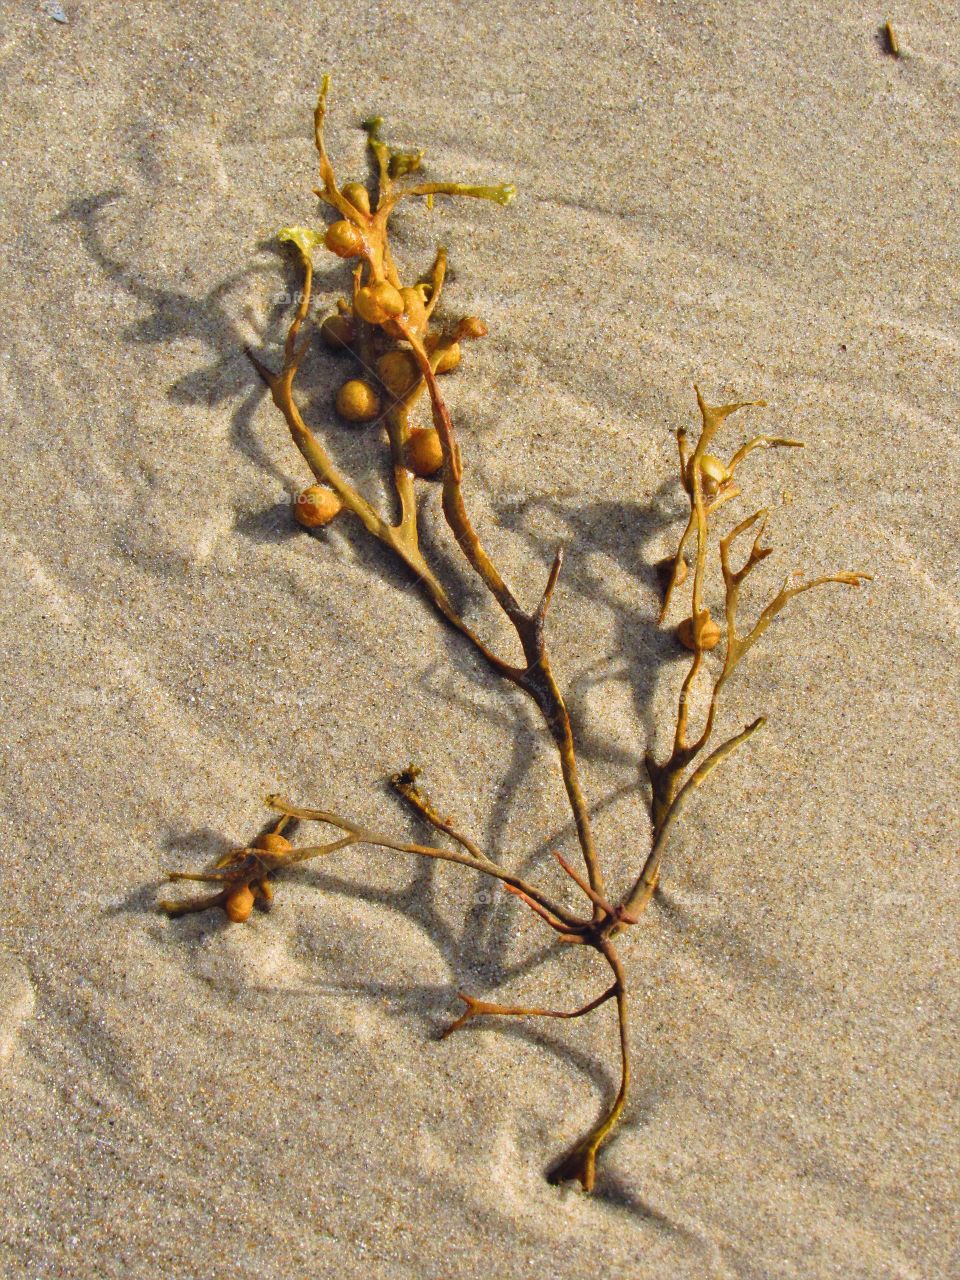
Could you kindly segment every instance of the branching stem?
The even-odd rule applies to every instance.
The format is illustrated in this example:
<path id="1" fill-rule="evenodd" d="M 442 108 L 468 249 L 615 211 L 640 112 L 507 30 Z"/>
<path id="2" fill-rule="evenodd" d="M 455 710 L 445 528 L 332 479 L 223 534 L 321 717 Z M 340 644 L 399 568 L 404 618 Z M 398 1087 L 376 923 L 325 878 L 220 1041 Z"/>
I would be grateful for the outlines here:
<path id="1" fill-rule="evenodd" d="M 761 716 L 700 759 L 715 729 L 721 692 L 740 662 L 792 598 L 829 582 L 858 586 L 868 575 L 842 572 L 782 586 L 743 635 L 736 630 L 740 588 L 746 577 L 772 553 L 761 544 L 768 511 L 756 510 L 718 541 L 724 591 L 723 630 L 710 617 L 708 571 L 711 517 L 741 494 L 736 470 L 758 448 L 799 448 L 799 442 L 782 436 L 756 436 L 740 446 L 726 463 L 709 451 L 728 416 L 756 401 L 710 406 L 696 388 L 702 428 L 692 449 L 686 430 L 677 431 L 680 480 L 690 508 L 669 572 L 660 621 L 689 575 L 691 552 L 690 614 L 676 635 L 693 654 L 681 686 L 669 756 L 661 763 L 648 751 L 645 764 L 651 785 L 652 841 L 639 873 L 620 902 L 609 897 L 580 776 L 569 712 L 553 671 L 546 638 L 547 617 L 562 566 L 563 550 L 558 548 L 536 608 L 526 610 L 486 549 L 469 515 L 463 488 L 464 464 L 454 424 L 438 379 L 458 363 L 461 343 L 486 335 L 482 320 L 467 316 L 451 327 L 436 327 L 436 312 L 446 276 L 446 251 L 440 248 L 427 275 L 405 288 L 389 244 L 389 218 L 402 199 L 467 196 L 508 205 L 515 193 L 512 185 L 484 186 L 452 182 L 403 182 L 421 168 L 422 153 L 392 150 L 381 138 L 379 116 L 364 122 L 376 171 L 376 196 L 358 182 L 339 186 L 323 140 L 329 78 L 324 78 L 314 116 L 320 183 L 315 192 L 339 217 L 322 238 L 331 251 L 354 262 L 351 297 L 322 327 L 332 346 L 353 351 L 366 381 L 346 383 L 340 393 L 358 391 L 359 399 L 337 400 L 340 414 L 358 423 L 374 420 L 385 428 L 389 444 L 396 519 L 387 519 L 337 468 L 328 450 L 304 420 L 293 393 L 297 374 L 312 337 L 313 249 L 322 237 L 307 228 L 287 228 L 280 236 L 296 245 L 303 271 L 303 289 L 285 339 L 280 370 L 274 373 L 258 355 L 247 351 L 315 479 L 321 494 L 300 521 L 317 528 L 346 508 L 415 575 L 438 613 L 467 639 L 491 671 L 523 691 L 538 708 L 555 747 L 585 869 L 584 876 L 557 852 L 558 863 L 588 904 L 579 915 L 490 856 L 449 817 L 441 815 L 419 784 L 414 766 L 392 776 L 393 787 L 420 819 L 456 847 L 403 841 L 323 809 L 298 807 L 275 795 L 267 800 L 281 820 L 250 847 L 229 852 L 208 872 L 171 872 L 170 880 L 208 883 L 209 895 L 160 903 L 172 916 L 222 907 L 238 923 L 273 902 L 271 878 L 278 871 L 361 844 L 460 866 L 497 880 L 555 933 L 557 942 L 596 949 L 614 976 L 601 994 L 572 1010 L 492 1003 L 461 993 L 466 1008 L 444 1035 L 480 1017 L 581 1018 L 615 1000 L 620 1042 L 620 1084 L 613 1102 L 552 1173 L 552 1181 L 578 1180 L 587 1191 L 594 1186 L 597 1153 L 613 1132 L 625 1108 L 631 1075 L 626 977 L 613 940 L 637 922 L 656 892 L 668 844 L 687 801 L 721 763 L 764 724 Z M 519 642 L 523 661 L 508 661 L 487 644 L 457 611 L 420 545 L 416 479 L 440 473 L 443 517 L 459 549 L 510 624 Z M 295 848 L 281 833 L 292 820 L 320 822 L 340 833 L 332 842 Z M 691 729 L 691 703 L 704 680 L 713 684 L 699 733 Z M 429 400 L 433 429 L 412 426 L 412 413 L 424 390 Z M 752 530 L 753 543 L 742 566 L 734 568 L 731 553 L 735 541 Z M 723 641 L 720 667 L 709 654 Z"/>

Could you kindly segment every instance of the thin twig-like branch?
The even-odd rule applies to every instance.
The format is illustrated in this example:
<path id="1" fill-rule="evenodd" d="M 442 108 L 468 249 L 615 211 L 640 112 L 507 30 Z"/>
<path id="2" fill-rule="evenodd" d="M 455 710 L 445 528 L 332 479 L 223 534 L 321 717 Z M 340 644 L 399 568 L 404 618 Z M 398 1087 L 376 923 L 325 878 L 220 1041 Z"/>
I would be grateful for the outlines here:
<path id="1" fill-rule="evenodd" d="M 604 883 L 587 804 L 580 781 L 569 714 L 551 669 L 543 624 L 562 564 L 562 554 L 558 550 L 539 607 L 531 614 L 524 611 L 486 552 L 468 516 L 462 493 L 462 466 L 451 418 L 426 353 L 413 332 L 405 332 L 427 385 L 433 409 L 433 418 L 443 449 L 443 512 L 466 559 L 494 596 L 516 631 L 526 659 L 526 667 L 513 670 L 510 679 L 530 695 L 539 707 L 558 750 L 562 773 L 591 887 L 597 893 L 603 894 Z"/>
<path id="2" fill-rule="evenodd" d="M 690 776 L 670 803 L 659 823 L 655 841 L 642 870 L 625 902 L 626 911 L 635 919 L 645 909 L 655 892 L 660 872 L 660 866 L 671 830 L 688 798 L 706 779 L 720 763 L 764 725 L 765 719 L 760 717 L 713 751 Z"/>
<path id="3" fill-rule="evenodd" d="M 617 985 L 613 984 L 597 997 L 575 1010 L 563 1011 L 535 1007 L 509 1006 L 480 1000 L 462 991 L 458 992 L 458 997 L 467 1007 L 463 1014 L 442 1032 L 441 1038 L 446 1038 L 476 1018 L 490 1016 L 546 1017 L 561 1019 L 574 1019 L 587 1015 L 617 995 Z"/>
<path id="4" fill-rule="evenodd" d="M 586 1191 L 592 1191 L 595 1183 L 597 1153 L 617 1125 L 626 1104 L 630 1082 L 630 1058 L 627 989 L 625 976 L 621 961 L 612 943 L 607 942 L 599 949 L 614 973 L 615 981 L 612 990 L 617 1002 L 621 1071 L 620 1085 L 612 1106 L 594 1127 L 550 1173 L 550 1181 L 556 1184 L 577 1179 Z"/>
<path id="5" fill-rule="evenodd" d="M 441 818 L 430 800 L 416 782 L 421 770 L 410 764 L 405 770 L 393 775 L 390 780 L 392 786 L 418 814 L 438 830 L 450 836 L 465 849 L 472 857 L 481 862 L 493 861 L 477 844 L 455 828 L 450 818 Z"/>
<path id="6" fill-rule="evenodd" d="M 418 843 L 400 841 L 386 834 L 369 829 L 329 811 L 295 806 L 278 795 L 267 796 L 267 802 L 271 808 L 290 817 L 329 824 L 353 836 L 354 842 L 458 864 L 483 873 L 519 890 L 535 901 L 563 923 L 579 927 L 584 923 L 580 918 L 555 903 L 539 889 L 488 859 L 478 859 L 469 854 Z"/>

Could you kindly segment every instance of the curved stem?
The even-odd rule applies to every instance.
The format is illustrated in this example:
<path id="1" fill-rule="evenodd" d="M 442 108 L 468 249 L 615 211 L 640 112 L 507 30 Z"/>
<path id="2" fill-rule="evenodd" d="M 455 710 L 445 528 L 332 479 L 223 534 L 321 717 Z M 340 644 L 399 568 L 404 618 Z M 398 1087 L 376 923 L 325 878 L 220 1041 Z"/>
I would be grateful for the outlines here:
<path id="1" fill-rule="evenodd" d="M 364 827 L 329 811 L 294 806 L 281 797 L 274 795 L 266 798 L 270 807 L 288 816 L 302 820 L 322 822 L 335 827 L 354 837 L 354 842 L 458 864 L 488 875 L 521 892 L 543 907 L 560 921 L 575 928 L 582 928 L 584 921 L 566 909 L 557 905 L 543 892 L 489 860 L 479 860 L 469 854 L 416 843 L 399 841 L 385 834 Z M 330 846 L 319 846 L 312 850 L 298 850 L 298 862 L 330 852 Z"/>
<path id="2" fill-rule="evenodd" d="M 417 784 L 416 780 L 420 773 L 419 769 L 411 764 L 407 769 L 392 776 L 390 780 L 392 786 L 420 816 L 437 830 L 449 836 L 462 846 L 470 856 L 481 862 L 494 862 L 483 850 L 472 840 L 455 827 L 451 818 L 441 817 L 428 797 Z"/>
<path id="3" fill-rule="evenodd" d="M 618 1092 L 609 1110 L 561 1162 L 550 1172 L 549 1179 L 554 1184 L 575 1180 L 579 1181 L 586 1191 L 591 1191 L 595 1185 L 596 1160 L 599 1149 L 609 1138 L 619 1121 L 625 1107 L 631 1080 L 627 996 L 624 972 L 618 954 L 610 942 L 604 942 L 598 948 L 614 972 L 615 981 L 610 991 L 616 998 L 617 1003 L 621 1065 L 621 1076 Z"/>
<path id="4" fill-rule="evenodd" d="M 462 467 L 453 425 L 428 354 L 416 333 L 404 326 L 404 337 L 409 341 L 429 393 L 435 424 L 443 450 L 443 510 L 449 526 L 467 561 L 484 582 L 517 632 L 526 660 L 526 667 L 502 672 L 527 693 L 539 707 L 558 751 L 562 775 L 592 890 L 603 896 L 604 882 L 592 830 L 588 806 L 581 785 L 568 709 L 552 672 L 544 634 L 545 619 L 562 561 L 562 552 L 557 555 L 539 606 L 533 613 L 526 613 L 486 552 L 467 513 L 462 491 Z M 594 904 L 594 916 L 599 919 L 600 911 Z"/>
<path id="5" fill-rule="evenodd" d="M 508 1006 L 482 1001 L 461 991 L 457 994 L 467 1007 L 463 1014 L 444 1030 L 440 1038 L 446 1038 L 475 1018 L 490 1016 L 519 1016 L 546 1017 L 560 1019 L 575 1019 L 586 1015 L 605 1003 L 617 994 L 617 985 L 615 982 L 611 987 L 586 1004 L 572 1011 L 554 1010 L 534 1007 Z"/>
<path id="6" fill-rule="evenodd" d="M 763 726 L 765 719 L 760 717 L 742 731 L 714 750 L 691 775 L 670 804 L 659 825 L 653 845 L 642 870 L 622 907 L 632 917 L 636 917 L 645 909 L 652 897 L 657 885 L 662 857 L 667 845 L 670 832 L 688 798 L 706 779 L 721 762 Z"/>
<path id="7" fill-rule="evenodd" d="M 304 421 L 293 396 L 292 383 L 295 369 L 275 374 L 248 348 L 246 354 L 269 389 L 274 402 L 286 421 L 295 444 L 316 478 L 334 490 L 348 510 L 358 517 L 368 532 L 391 549 L 414 574 L 441 615 L 470 641 L 486 662 L 500 674 L 511 679 L 515 677 L 515 669 L 492 652 L 460 616 L 420 551 L 416 539 L 415 516 L 395 526 L 386 522 L 343 476 L 320 441 Z"/>

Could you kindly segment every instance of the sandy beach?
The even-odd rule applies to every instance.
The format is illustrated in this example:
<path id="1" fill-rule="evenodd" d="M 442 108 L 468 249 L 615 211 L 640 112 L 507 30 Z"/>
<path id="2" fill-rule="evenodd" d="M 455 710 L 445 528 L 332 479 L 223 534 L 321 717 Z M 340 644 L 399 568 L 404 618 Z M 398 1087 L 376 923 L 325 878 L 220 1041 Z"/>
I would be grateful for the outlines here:
<path id="1" fill-rule="evenodd" d="M 0 989 L 0 1274 L 28 1278 L 410 1277 L 937 1280 L 956 1271 L 958 718 L 960 487 L 960 11 L 955 4 L 702 3 L 345 5 L 64 3 L 3 6 L 1 430 L 4 463 Z M 385 779 L 415 759 L 439 804 L 488 851 L 574 901 L 550 850 L 578 851 L 554 753 L 528 702 L 491 675 L 428 605 L 411 577 L 347 514 L 319 534 L 295 528 L 289 500 L 311 477 L 242 349 L 276 363 L 298 283 L 277 228 L 321 223 L 311 114 L 323 73 L 333 76 L 326 137 L 340 176 L 367 177 L 361 119 L 376 111 L 396 144 L 425 148 L 428 178 L 517 185 L 511 206 L 439 199 L 398 213 L 394 251 L 413 278 L 447 245 L 446 314 L 481 316 L 489 330 L 445 383 L 464 458 L 466 501 L 490 552 L 527 606 L 536 602 L 558 543 L 567 549 L 548 632 L 555 671 L 568 697 L 607 882 L 618 895 L 634 881 L 650 843 L 643 752 L 667 748 L 685 661 L 657 620 L 656 562 L 673 551 L 683 520 L 674 431 L 698 425 L 694 382 L 711 401 L 766 400 L 729 420 L 729 443 L 766 432 L 806 443 L 753 459 L 736 518 L 766 504 L 774 555 L 748 610 L 792 571 L 867 570 L 867 587 L 811 593 L 778 618 L 724 694 L 723 731 L 769 721 L 684 812 L 663 869 L 661 894 L 623 944 L 632 1000 L 633 1095 L 590 1195 L 546 1182 L 550 1165 L 594 1122 L 617 1088 L 616 1019 L 610 1007 L 578 1022 L 479 1024 L 441 1042 L 463 988 L 487 999 L 575 1008 L 606 980 L 588 949 L 555 947 L 533 913 L 471 872 L 358 846 L 278 880 L 275 907 L 240 928 L 219 913 L 169 920 L 156 910 L 167 870 L 200 868 L 264 830 L 271 791 L 412 840 L 424 837 Z M 297 383 L 302 411 L 368 499 L 387 509 L 381 450 L 332 414 L 343 363 L 315 344 Z M 424 487 L 423 534 L 472 625 L 507 654 L 516 640 L 445 539 L 437 486 Z M 348 268 L 317 255 L 318 315 L 346 289 Z M 891 21 L 901 49 L 892 57 L 880 32 Z"/>

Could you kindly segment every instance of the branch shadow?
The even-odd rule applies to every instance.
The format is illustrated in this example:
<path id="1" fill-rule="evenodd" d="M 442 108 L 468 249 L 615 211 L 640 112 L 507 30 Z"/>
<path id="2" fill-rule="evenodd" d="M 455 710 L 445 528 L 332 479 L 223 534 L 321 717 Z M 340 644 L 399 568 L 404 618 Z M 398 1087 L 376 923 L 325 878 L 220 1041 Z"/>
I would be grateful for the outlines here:
<path id="1" fill-rule="evenodd" d="M 72 200 L 54 219 L 57 224 L 76 223 L 82 248 L 106 279 L 149 308 L 149 312 L 120 333 L 126 342 L 139 345 L 161 345 L 185 339 L 196 339 L 215 355 L 208 364 L 180 378 L 169 388 L 169 398 L 179 404 L 217 404 L 240 393 L 244 396 L 232 419 L 231 441 L 254 463 L 277 478 L 281 477 L 252 429 L 252 419 L 263 390 L 251 376 L 242 352 L 247 341 L 240 325 L 226 306 L 230 295 L 259 275 L 275 275 L 275 265 L 259 261 L 226 277 L 200 299 L 183 290 L 158 287 L 144 276 L 140 260 L 127 264 L 111 252 L 101 222 L 106 209 L 124 197 L 120 189 L 111 189 Z M 279 301 L 271 310 L 269 326 L 277 324 L 284 308 Z"/>
<path id="2" fill-rule="evenodd" d="M 607 682 L 622 681 L 630 687 L 637 722 L 650 739 L 654 728 L 651 715 L 653 697 L 662 669 L 683 658 L 672 635 L 657 626 L 653 602 L 660 597 L 659 569 L 651 554 L 664 532 L 676 523 L 680 510 L 676 485 L 672 479 L 664 482 L 648 501 L 601 501 L 585 504 L 578 500 L 535 496 L 498 504 L 498 517 L 523 538 L 543 565 L 551 563 L 558 540 L 571 549 L 564 563 L 563 579 L 569 593 L 591 602 L 612 619 L 615 631 L 612 653 L 583 669 L 572 681 L 567 700 L 578 735 L 578 753 L 586 759 L 641 766 L 643 752 L 620 749 L 595 731 L 585 706 L 591 690 Z M 612 582 L 604 561 L 616 570 L 620 581 L 630 583 L 630 598 Z M 563 531 L 559 537 L 537 532 L 544 516 Z"/>
<path id="3" fill-rule="evenodd" d="M 708 920 L 685 905 L 675 893 L 658 886 L 654 899 L 657 916 L 671 939 L 684 941 L 711 971 L 720 975 L 733 991 L 771 990 L 779 993 L 780 1000 L 789 996 L 811 1010 L 820 1006 L 821 993 L 804 968 L 794 963 L 771 947 L 764 947 L 750 929 L 738 924 L 726 914 L 721 922 Z M 698 881 L 695 876 L 692 881 L 695 887 Z"/>
<path id="4" fill-rule="evenodd" d="M 457 932 L 439 903 L 436 881 L 437 863 L 424 859 L 418 862 L 412 878 L 396 889 L 381 888 L 344 876 L 312 870 L 306 865 L 293 869 L 283 878 L 286 885 L 307 883 L 319 892 L 356 900 L 401 914 L 418 927 L 438 951 L 451 977 L 450 983 L 395 984 L 378 982 L 336 983 L 333 989 L 380 1003 L 387 995 L 400 1016 L 413 1015 L 423 1023 L 431 1038 L 439 1040 L 456 1015 L 452 1009 L 465 955 L 470 957 L 469 972 L 485 989 L 528 977 L 562 950 L 560 943 L 545 943 L 508 966 L 491 949 L 472 945 L 468 922 L 463 935 Z M 530 1022 L 496 1018 L 496 1031 L 547 1051 L 589 1079 L 600 1092 L 613 1098 L 617 1085 L 610 1070 L 593 1056 Z M 218 911 L 212 920 L 204 916 L 186 916 L 169 922 L 183 941 L 194 943 L 232 927 Z M 154 886 L 143 886 L 123 906 L 124 911 L 156 912 Z M 212 835 L 208 828 L 200 828 L 186 836 L 179 831 L 173 843 L 198 847 Z M 464 1028 L 463 1035 L 478 1034 L 483 1028 L 477 1024 Z M 307 988 L 285 989 L 272 994 L 295 995 Z M 212 833 L 217 846 L 233 847 Z"/>
<path id="5" fill-rule="evenodd" d="M 213 354 L 209 362 L 172 382 L 167 395 L 174 404 L 212 406 L 235 400 L 228 440 L 255 467 L 295 496 L 305 481 L 296 477 L 297 454 L 291 453 L 291 470 L 277 465 L 255 430 L 255 417 L 268 392 L 244 354 L 250 343 L 250 329 L 261 329 L 260 342 L 281 331 L 302 286 L 300 270 L 289 254 L 272 240 L 256 243 L 254 260 L 198 296 L 181 289 L 161 287 L 147 279 L 142 258 L 126 263 L 111 250 L 103 216 L 125 193 L 115 188 L 72 200 L 54 219 L 55 224 L 75 223 L 83 250 L 105 278 L 149 310 L 120 333 L 122 340 L 135 345 L 160 346 L 193 339 Z M 321 341 L 313 341 L 298 371 L 298 400 L 305 418 L 318 424 L 325 443 L 360 492 L 392 518 L 389 452 L 384 428 L 378 422 L 361 427 L 345 424 L 334 415 L 332 390 L 344 376 L 358 376 L 351 356 L 326 350 Z M 389 550 L 371 538 L 357 521 L 347 520 L 337 527 L 337 542 L 392 589 L 407 590 L 418 580 Z M 294 538 L 312 537 L 322 545 L 331 541 L 326 530 L 306 531 L 295 525 L 281 502 L 261 511 L 239 513 L 234 526 L 241 536 L 259 544 L 279 544 Z M 431 532 L 437 521 L 421 521 L 426 551 L 436 553 L 437 573 L 457 606 L 466 609 L 482 595 L 459 570 L 456 555 L 437 543 Z M 266 318 L 257 325 L 248 305 L 230 303 L 257 279 L 274 282 Z M 331 309 L 340 289 L 336 265 L 326 272 L 315 271 L 315 296 L 329 298 Z M 260 353 L 265 362 L 279 364 L 279 355 L 267 350 Z M 430 486 L 420 485 L 420 495 L 435 506 Z M 371 434 L 382 447 L 370 448 Z"/>
<path id="6" fill-rule="evenodd" d="M 639 587 L 638 603 L 626 602 L 589 558 L 575 551 L 568 558 L 563 580 L 567 589 L 610 613 L 615 621 L 615 654 L 578 673 L 571 687 L 570 706 L 584 758 L 640 770 L 643 754 L 610 743 L 591 725 L 587 702 L 592 690 L 610 680 L 627 680 L 639 723 L 649 729 L 650 707 L 660 668 L 674 656 L 671 640 L 655 630 L 642 603 L 645 588 L 655 588 L 655 571 L 640 554 L 677 515 L 666 501 L 666 487 L 648 503 L 600 502 L 586 505 L 539 497 L 495 504 L 496 519 L 524 539 L 545 580 L 556 546 L 538 531 L 538 520 L 546 515 L 563 527 L 563 542 L 606 558 Z M 77 224 L 83 250 L 106 278 L 149 309 L 121 335 L 132 344 L 155 346 L 188 339 L 198 340 L 212 355 L 207 363 L 176 380 L 167 390 L 171 402 L 184 405 L 215 405 L 238 399 L 231 415 L 230 443 L 256 467 L 291 490 L 295 488 L 285 468 L 279 467 L 258 437 L 254 420 L 266 390 L 243 356 L 249 334 L 228 303 L 260 276 L 276 281 L 280 264 L 285 287 L 268 307 L 263 333 L 277 333 L 299 284 L 292 264 L 269 243 L 256 246 L 263 258 L 224 278 L 200 296 L 150 283 L 140 262 L 126 264 L 111 251 L 102 223 L 104 210 L 123 195 L 116 189 L 73 200 L 55 220 Z M 519 905 L 494 896 L 471 909 L 460 932 L 452 928 L 436 904 L 433 864 L 428 863 L 401 889 L 383 891 L 326 873 L 312 878 L 319 890 L 357 897 L 409 916 L 436 944 L 453 974 L 459 970 L 465 952 L 478 956 L 478 971 L 495 986 L 533 972 L 556 948 L 546 945 L 519 963 L 504 963 Z M 340 358 L 314 342 L 302 364 L 297 387 L 305 416 L 323 421 L 358 489 L 384 486 L 386 451 L 370 449 L 368 434 L 332 422 L 329 387 Z M 470 702 L 472 712 L 495 717 L 512 744 L 510 761 L 497 789 L 486 836 L 491 851 L 501 848 L 508 835 L 510 815 L 535 760 L 531 707 L 516 715 L 517 692 L 502 684 L 510 714 Z M 485 597 L 467 574 L 455 549 L 437 537 L 439 520 L 422 520 L 423 544 L 458 607 L 469 613 Z M 386 549 L 370 539 L 358 522 L 347 521 L 341 534 L 348 547 L 393 588 L 407 590 L 417 581 Z M 511 1022 L 501 1030 L 564 1056 L 608 1093 L 613 1086 L 608 1070 L 534 1026 Z M 281 504 L 239 517 L 237 532 L 257 543 L 275 543 L 306 534 L 283 527 Z M 451 665 L 471 682 L 489 685 L 489 672 L 456 632 L 443 628 Z M 201 827 L 195 831 L 171 833 L 167 845 L 225 852 L 223 838 Z M 561 834 L 569 837 L 573 820 L 567 819 L 524 859 L 527 866 L 545 859 Z M 594 813 L 615 802 L 630 788 L 619 788 L 594 807 Z M 136 894 L 125 909 L 144 910 L 143 894 Z M 431 991 L 435 988 L 412 988 L 412 999 Z M 198 927 L 188 919 L 180 926 L 188 932 Z M 432 494 L 424 506 L 437 506 Z"/>
<path id="7" fill-rule="evenodd" d="M 621 1178 L 609 1171 L 610 1157 L 616 1144 L 615 1137 L 608 1146 L 605 1153 L 607 1158 L 598 1170 L 597 1180 L 592 1193 L 594 1198 L 621 1212 L 639 1220 L 662 1234 L 681 1239 L 696 1240 L 696 1236 L 661 1211 L 656 1209 Z"/>
<path id="8" fill-rule="evenodd" d="M 567 591 L 578 598 L 588 600 L 612 619 L 614 628 L 612 654 L 577 673 L 566 695 L 580 760 L 610 764 L 628 770 L 629 781 L 613 789 L 590 808 L 594 817 L 636 791 L 646 794 L 647 781 L 643 763 L 644 747 L 653 740 L 653 698 L 663 669 L 684 659 L 671 633 L 657 628 L 652 609 L 661 585 L 651 549 L 678 517 L 680 506 L 673 482 L 665 482 L 647 502 L 607 501 L 584 505 L 576 500 L 537 497 L 498 503 L 498 521 L 525 540 L 539 569 L 529 576 L 544 581 L 559 543 L 569 548 L 561 578 Z M 482 702 L 442 675 L 437 663 L 424 675 L 423 686 L 439 699 L 496 725 L 511 742 L 511 758 L 497 783 L 483 844 L 494 858 L 507 846 L 512 812 L 539 758 L 544 735 L 536 712 L 524 698 L 509 707 Z M 588 702 L 593 690 L 612 680 L 628 684 L 637 722 L 643 729 L 643 742 L 633 749 L 611 742 L 591 721 Z M 521 874 L 551 861 L 551 851 L 576 835 L 572 817 L 560 817 L 556 828 L 516 865 Z M 511 931 L 515 905 L 496 900 L 485 909 L 487 941 L 498 935 L 503 948 Z M 478 664 L 467 676 L 475 684 L 488 684 L 487 670 Z M 560 535 L 539 532 L 545 517 Z M 631 587 L 629 595 L 610 581 L 614 577 Z M 605 571 L 605 563 L 617 571 L 615 575 Z M 556 782 L 558 803 L 563 788 Z"/>

